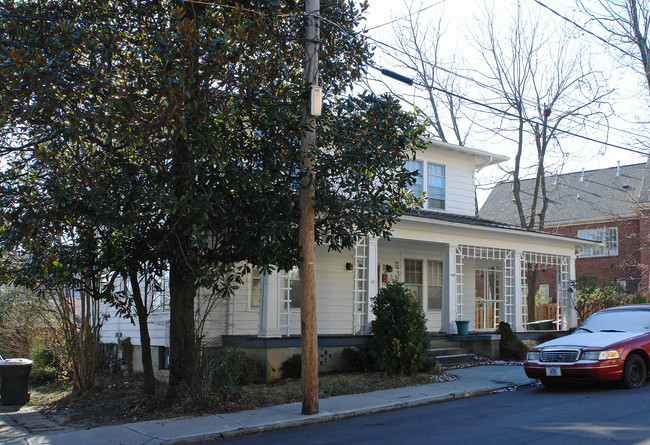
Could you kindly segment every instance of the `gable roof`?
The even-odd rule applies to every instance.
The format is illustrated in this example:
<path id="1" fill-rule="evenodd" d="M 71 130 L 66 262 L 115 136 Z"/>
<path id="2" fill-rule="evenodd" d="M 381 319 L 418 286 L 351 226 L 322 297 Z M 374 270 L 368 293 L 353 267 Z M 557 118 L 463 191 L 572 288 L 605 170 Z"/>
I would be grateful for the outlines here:
<path id="1" fill-rule="evenodd" d="M 547 226 L 562 224 L 605 220 L 636 215 L 634 209 L 638 205 L 650 202 L 650 166 L 646 163 L 642 163 L 618 167 L 586 171 L 546 177 L 546 184 L 549 201 L 545 222 Z M 512 192 L 512 182 L 503 182 L 494 187 L 481 209 L 479 213 L 482 218 L 491 219 L 509 224 L 518 225 L 519 220 Z M 521 181 L 522 199 L 525 208 L 530 208 L 535 182 L 534 178 Z"/>
<path id="2" fill-rule="evenodd" d="M 509 158 L 500 154 L 485 151 L 465 146 L 460 146 L 437 140 L 430 140 L 427 149 L 444 149 L 468 155 L 474 158 L 475 164 L 477 169 L 480 170 L 485 167 L 507 161 Z"/>

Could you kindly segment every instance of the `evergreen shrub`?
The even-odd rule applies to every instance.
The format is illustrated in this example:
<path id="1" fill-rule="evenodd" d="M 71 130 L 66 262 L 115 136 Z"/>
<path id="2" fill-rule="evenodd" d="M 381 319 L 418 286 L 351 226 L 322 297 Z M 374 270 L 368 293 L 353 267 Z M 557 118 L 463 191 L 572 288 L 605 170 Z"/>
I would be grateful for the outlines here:
<path id="1" fill-rule="evenodd" d="M 430 343 L 429 335 L 426 329 L 426 320 L 420 300 L 413 292 L 404 287 L 403 283 L 396 280 L 392 280 L 373 298 L 372 309 L 376 319 L 373 323 L 373 337 L 370 344 L 370 351 L 372 357 L 380 369 L 390 374 L 402 374 L 411 375 L 419 371 L 423 366 Z"/>
<path id="2" fill-rule="evenodd" d="M 524 343 L 520 340 L 512 330 L 508 322 L 500 322 L 496 332 L 502 336 L 499 343 L 500 351 L 500 356 L 502 360 L 524 360 L 528 349 Z"/>
<path id="3" fill-rule="evenodd" d="M 56 356 L 52 350 L 43 348 L 32 351 L 31 358 L 33 362 L 30 374 L 30 384 L 36 386 L 42 385 L 57 380 L 61 373 L 61 370 Z"/>
<path id="4" fill-rule="evenodd" d="M 213 393 L 221 393 L 219 392 L 231 393 L 235 391 L 238 387 L 258 381 L 261 376 L 261 371 L 252 359 L 244 353 L 240 351 L 229 350 L 218 355 L 208 362 L 204 371 L 204 382 L 208 390 Z"/>
<path id="5" fill-rule="evenodd" d="M 301 358 L 301 354 L 295 354 L 283 362 L 281 368 L 282 376 L 285 378 L 300 379 L 302 370 Z"/>

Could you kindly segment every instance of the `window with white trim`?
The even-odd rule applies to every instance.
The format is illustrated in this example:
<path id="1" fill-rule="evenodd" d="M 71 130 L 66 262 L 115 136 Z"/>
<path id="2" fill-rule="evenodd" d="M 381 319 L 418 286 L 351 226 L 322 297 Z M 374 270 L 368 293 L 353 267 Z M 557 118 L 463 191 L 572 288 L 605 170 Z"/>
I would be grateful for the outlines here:
<path id="1" fill-rule="evenodd" d="M 423 169 L 423 162 L 414 160 L 406 160 L 405 165 L 406 169 L 411 172 L 419 172 L 415 179 L 415 183 L 410 186 L 410 189 L 418 196 L 424 191 L 423 184 L 423 176 L 424 178 Z"/>
<path id="2" fill-rule="evenodd" d="M 261 299 L 261 273 L 259 269 L 253 268 L 250 273 L 249 297 L 250 307 L 253 309 L 259 308 Z"/>
<path id="3" fill-rule="evenodd" d="M 443 279 L 443 263 L 440 261 L 413 259 L 404 259 L 404 286 L 412 291 L 420 300 L 425 311 L 434 311 L 442 309 Z M 422 268 L 426 265 L 426 271 Z"/>
<path id="4" fill-rule="evenodd" d="M 291 271 L 288 272 L 288 276 L 290 287 L 290 308 L 301 308 L 301 294 L 300 275 L 300 271 L 298 267 L 294 267 Z"/>
<path id="5" fill-rule="evenodd" d="M 433 210 L 446 210 L 446 167 L 443 165 L 415 160 L 406 160 L 405 167 L 412 172 L 418 172 L 415 183 L 409 187 L 418 196 L 424 192 L 425 199 L 423 208 Z"/>
<path id="6" fill-rule="evenodd" d="M 422 298 L 422 285 L 423 281 L 422 270 L 422 260 L 408 259 L 404 259 L 404 283 L 406 288 L 411 290 L 417 297 Z"/>
<path id="7" fill-rule="evenodd" d="M 600 242 L 602 246 L 585 248 L 583 252 L 578 256 L 583 257 L 593 257 L 618 256 L 618 232 L 616 227 L 612 228 L 606 228 L 582 230 L 578 231 L 578 238 Z"/>
<path id="8" fill-rule="evenodd" d="M 428 271 L 427 276 L 427 306 L 426 310 L 441 310 L 442 308 L 443 273 L 443 263 L 440 261 L 428 261 L 427 264 Z"/>
<path id="9" fill-rule="evenodd" d="M 427 165 L 427 205 L 429 209 L 445 210 L 445 166 L 429 163 Z"/>

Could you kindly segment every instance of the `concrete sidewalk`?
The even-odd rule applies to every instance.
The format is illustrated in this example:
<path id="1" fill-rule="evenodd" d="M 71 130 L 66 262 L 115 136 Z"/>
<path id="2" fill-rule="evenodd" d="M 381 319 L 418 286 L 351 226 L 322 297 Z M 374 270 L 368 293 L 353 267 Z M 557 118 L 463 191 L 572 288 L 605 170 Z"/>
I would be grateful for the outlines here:
<path id="1" fill-rule="evenodd" d="M 44 416 L 27 407 L 20 408 L 2 407 L 0 411 L 0 442 L 11 444 L 66 444 L 81 443 L 85 445 L 106 444 L 167 444 L 232 437 L 244 434 L 326 421 L 390 410 L 487 394 L 501 389 L 530 384 L 534 382 L 525 375 L 522 366 L 504 365 L 486 365 L 447 371 L 460 377 L 458 380 L 358 394 L 333 397 L 320 400 L 320 413 L 313 415 L 302 415 L 300 402 L 225 414 L 216 414 L 197 417 L 186 417 L 140 422 L 81 430 L 72 430 L 60 425 L 48 425 Z"/>

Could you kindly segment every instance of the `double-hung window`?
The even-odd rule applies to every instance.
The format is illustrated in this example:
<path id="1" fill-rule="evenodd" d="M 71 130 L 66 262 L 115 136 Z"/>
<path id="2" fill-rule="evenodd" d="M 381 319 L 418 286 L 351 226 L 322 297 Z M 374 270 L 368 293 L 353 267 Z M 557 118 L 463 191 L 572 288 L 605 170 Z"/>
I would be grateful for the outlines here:
<path id="1" fill-rule="evenodd" d="M 292 309 L 301 308 L 301 294 L 300 275 L 300 271 L 298 267 L 294 267 L 289 273 L 289 277 L 290 293 L 290 306 Z"/>
<path id="2" fill-rule="evenodd" d="M 587 247 L 580 255 L 580 257 L 595 257 L 618 256 L 618 236 L 617 227 L 612 228 L 606 228 L 582 230 L 578 231 L 578 238 L 600 242 L 603 243 L 597 247 Z"/>
<path id="3" fill-rule="evenodd" d="M 434 209 L 445 210 L 445 166 L 429 163 L 427 165 L 427 204 L 429 209 Z"/>
<path id="4" fill-rule="evenodd" d="M 410 186 L 411 190 L 418 196 L 423 191 L 423 179 L 424 175 L 423 170 L 423 162 L 414 160 L 407 160 L 405 164 L 407 170 L 411 172 L 416 172 L 418 173 L 415 179 L 415 183 Z"/>
<path id="5" fill-rule="evenodd" d="M 250 305 L 251 309 L 256 309 L 260 307 L 261 295 L 261 273 L 259 269 L 253 268 L 250 273 L 250 286 L 249 290 L 250 294 Z"/>
<path id="6" fill-rule="evenodd" d="M 428 261 L 427 264 L 428 269 L 427 280 L 427 310 L 438 310 L 442 309 L 443 270 L 443 263 L 440 261 Z"/>
<path id="7" fill-rule="evenodd" d="M 404 279 L 405 287 L 413 292 L 417 297 L 422 298 L 422 286 L 423 282 L 422 269 L 422 260 L 408 259 L 404 259 Z"/>
<path id="8" fill-rule="evenodd" d="M 425 261 L 417 259 L 404 259 L 404 283 L 406 288 L 411 290 L 421 301 L 425 311 L 433 311 L 442 309 L 443 279 L 443 265 L 441 261 Z M 423 268 L 426 264 L 426 273 L 424 273 Z"/>
<path id="9" fill-rule="evenodd" d="M 405 164 L 406 168 L 412 172 L 417 172 L 416 181 L 410 188 L 418 196 L 424 191 L 425 197 L 424 208 L 432 210 L 446 210 L 446 166 L 433 163 L 416 160 L 407 160 Z"/>

